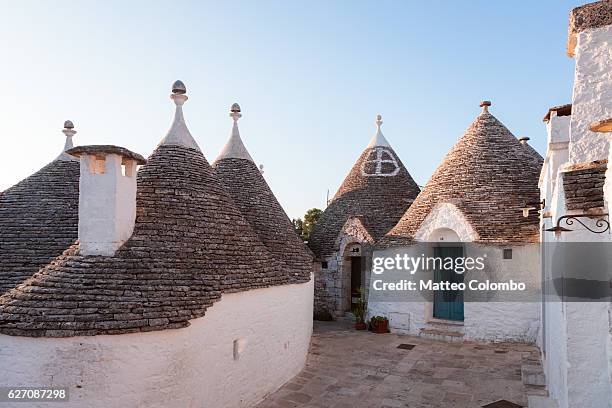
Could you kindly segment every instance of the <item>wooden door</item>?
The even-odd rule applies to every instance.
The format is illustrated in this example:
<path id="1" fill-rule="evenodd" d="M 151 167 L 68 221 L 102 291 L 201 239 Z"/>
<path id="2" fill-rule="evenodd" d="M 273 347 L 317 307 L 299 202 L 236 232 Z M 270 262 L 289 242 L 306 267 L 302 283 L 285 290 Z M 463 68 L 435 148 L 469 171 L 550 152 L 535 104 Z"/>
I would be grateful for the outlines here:
<path id="1" fill-rule="evenodd" d="M 463 291 L 434 291 L 434 317 L 444 319 L 460 321 L 464 321 L 464 314 Z M 440 269 L 434 271 L 434 278 L 435 282 L 447 281 L 452 282 L 463 282 L 464 278 L 464 274 L 459 274 L 451 270 L 446 270 Z M 449 257 L 456 258 L 463 256 L 463 247 L 436 247 L 434 250 L 434 256 L 444 259 Z"/>

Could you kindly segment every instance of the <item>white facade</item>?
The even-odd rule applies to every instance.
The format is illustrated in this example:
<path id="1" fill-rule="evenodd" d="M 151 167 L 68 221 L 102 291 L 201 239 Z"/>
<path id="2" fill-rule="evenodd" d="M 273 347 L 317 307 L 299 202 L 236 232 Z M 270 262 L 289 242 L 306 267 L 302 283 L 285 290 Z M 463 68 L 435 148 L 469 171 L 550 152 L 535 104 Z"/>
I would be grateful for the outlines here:
<path id="1" fill-rule="evenodd" d="M 591 132 L 590 127 L 591 123 L 612 117 L 612 25 L 585 30 L 577 34 L 575 52 L 576 63 L 572 103 L 572 117 L 570 133 L 570 163 L 580 163 L 598 160 L 607 159 L 609 142 L 607 134 Z"/>
<path id="2" fill-rule="evenodd" d="M 220 407 L 227 408 L 252 406 L 299 373 L 305 363 L 312 331 L 313 279 L 308 283 L 279 286 L 223 295 L 222 299 L 208 309 L 205 316 L 191 321 L 191 326 L 182 329 L 158 331 L 148 333 L 62 338 L 31 338 L 0 335 L 0 384 L 4 386 L 32 385 L 48 387 L 68 387 L 70 401 L 59 405 L 78 408 L 93 407 Z M 24 403 L 3 404 L 3 406 L 21 408 Z M 49 403 L 29 403 L 28 407 L 47 406 Z"/>
<path id="3" fill-rule="evenodd" d="M 559 408 L 601 408 L 612 407 L 612 318 L 609 302 L 564 302 L 549 285 L 544 288 L 545 298 L 540 342 L 550 404 Z M 576 35 L 574 53 L 576 64 L 571 116 L 567 116 L 558 133 L 554 132 L 556 117 L 552 116 L 549 125 L 549 143 L 545 166 L 541 178 L 541 193 L 547 204 L 542 217 L 543 229 L 553 227 L 561 215 L 581 215 L 582 211 L 570 210 L 566 208 L 562 174 L 572 165 L 578 165 L 609 158 L 609 134 L 592 132 L 589 128 L 591 123 L 612 117 L 612 59 L 609 54 L 612 47 L 612 25 L 584 30 Z M 546 278 L 550 279 L 555 273 L 554 262 L 563 262 L 563 250 L 555 251 L 564 242 L 612 242 L 612 234 L 594 234 L 574 222 L 571 232 L 565 232 L 557 236 L 550 232 L 543 232 L 542 241 L 545 248 L 544 271 Z M 609 212 L 612 193 L 610 186 L 610 164 L 608 166 L 604 191 L 606 204 L 605 212 Z M 565 134 L 565 121 L 569 121 L 569 134 Z M 594 228 L 594 221 L 583 218 L 587 224 Z"/>
<path id="4" fill-rule="evenodd" d="M 611 362 L 612 340 L 610 314 L 610 304 L 606 302 L 563 302 L 550 287 L 545 287 L 545 294 L 540 345 L 549 394 L 559 408 L 603 408 L 612 406 L 612 367 Z M 542 237 L 545 253 L 544 267 L 547 280 L 552 277 L 554 262 L 562 262 L 563 251 L 555 251 L 555 243 L 580 242 L 598 242 L 611 239 L 609 234 L 596 235 L 579 226 L 572 226 L 572 233 L 563 233 L 557 238 L 552 232 L 545 232 Z M 543 220 L 545 229 L 550 228 L 560 216 L 577 212 L 566 211 L 563 187 L 562 172 L 556 182 L 551 205 L 546 212 L 549 217 Z M 594 221 L 587 221 L 592 228 Z"/>
<path id="5" fill-rule="evenodd" d="M 533 302 L 512 302 L 491 300 L 486 302 L 464 302 L 464 322 L 455 322 L 466 340 L 535 342 L 538 333 L 540 305 L 535 298 Z M 478 256 L 487 256 L 487 278 L 493 281 L 505 281 L 511 278 L 515 281 L 525 282 L 528 287 L 539 287 L 539 246 L 531 245 L 498 247 L 478 245 Z M 370 298 L 368 304 L 368 316 L 381 315 L 389 317 L 389 325 L 392 332 L 420 335 L 423 329 L 427 329 L 439 323 L 439 319 L 434 318 L 434 302 L 420 300 L 420 296 L 411 301 L 381 301 L 370 288 Z M 461 211 L 452 203 L 440 203 L 433 208 L 414 236 L 419 242 L 451 242 L 468 243 L 477 239 L 478 235 Z M 397 254 L 407 254 L 412 257 L 418 257 L 423 247 L 415 246 L 408 246 L 375 251 L 373 257 L 393 257 Z M 503 259 L 503 249 L 513 249 L 513 259 Z M 463 256 L 474 256 L 467 251 Z M 389 271 L 393 274 L 398 271 Z"/>

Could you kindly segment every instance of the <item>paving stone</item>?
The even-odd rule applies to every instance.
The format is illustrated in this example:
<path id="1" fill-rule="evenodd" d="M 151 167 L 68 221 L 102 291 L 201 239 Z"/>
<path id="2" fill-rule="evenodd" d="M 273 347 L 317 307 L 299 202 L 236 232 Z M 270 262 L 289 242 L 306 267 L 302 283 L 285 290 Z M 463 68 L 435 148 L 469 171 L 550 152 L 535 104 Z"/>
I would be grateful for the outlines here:
<path id="1" fill-rule="evenodd" d="M 284 397 L 284 399 L 289 401 L 303 404 L 311 401 L 312 397 L 306 394 L 298 392 L 293 392 L 288 395 Z"/>
<path id="2" fill-rule="evenodd" d="M 538 351 L 534 346 L 521 344 L 497 344 L 493 345 L 470 342 L 460 345 L 448 344 L 393 334 L 375 335 L 348 329 L 334 322 L 316 322 L 312 341 L 320 355 L 309 355 L 305 370 L 260 404 L 257 408 L 279 407 L 320 408 L 350 407 L 355 408 L 392 408 L 401 407 L 418 408 L 463 407 L 476 408 L 496 400 L 503 399 L 527 406 L 527 395 L 540 394 L 545 395 L 545 389 L 532 390 L 520 381 L 520 368 L 524 361 L 537 362 Z M 403 341 L 418 345 L 418 351 L 409 355 L 395 354 L 394 347 Z M 502 355 L 494 350 L 506 350 Z M 460 363 L 464 364 L 462 368 L 455 367 Z M 394 354 L 399 358 L 390 358 Z"/>

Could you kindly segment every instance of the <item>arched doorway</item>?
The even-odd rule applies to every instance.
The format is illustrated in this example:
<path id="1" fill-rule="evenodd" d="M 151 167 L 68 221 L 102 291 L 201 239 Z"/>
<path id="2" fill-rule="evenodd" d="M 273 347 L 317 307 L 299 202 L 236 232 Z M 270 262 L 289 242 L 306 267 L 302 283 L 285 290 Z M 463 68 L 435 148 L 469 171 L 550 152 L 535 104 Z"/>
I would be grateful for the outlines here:
<path id="1" fill-rule="evenodd" d="M 442 260 L 442 262 L 436 262 L 433 275 L 434 282 L 440 282 L 463 283 L 464 279 L 464 275 L 443 267 L 444 263 L 449 259 L 455 260 L 464 256 L 464 248 L 457 233 L 449 228 L 442 228 L 434 230 L 431 234 L 429 241 L 433 243 L 433 256 Z M 440 290 L 434 291 L 433 304 L 433 318 L 458 321 L 464 321 L 464 306 L 463 291 L 457 290 Z"/>
<path id="2" fill-rule="evenodd" d="M 361 243 L 353 243 L 346 246 L 343 256 L 343 266 L 342 270 L 343 282 L 343 287 L 341 305 L 342 312 L 351 312 L 361 295 L 360 292 L 363 288 L 364 284 L 365 259 L 363 255 L 363 249 Z"/>

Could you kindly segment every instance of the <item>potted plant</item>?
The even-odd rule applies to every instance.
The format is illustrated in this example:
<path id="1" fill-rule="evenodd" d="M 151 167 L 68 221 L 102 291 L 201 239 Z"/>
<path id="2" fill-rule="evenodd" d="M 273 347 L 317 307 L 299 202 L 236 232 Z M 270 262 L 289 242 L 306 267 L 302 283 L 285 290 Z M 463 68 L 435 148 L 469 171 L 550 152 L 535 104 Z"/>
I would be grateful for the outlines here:
<path id="1" fill-rule="evenodd" d="M 365 310 L 365 305 L 363 293 L 363 289 L 361 287 L 358 291 L 359 293 L 359 297 L 354 307 L 353 312 L 356 318 L 355 328 L 358 330 L 366 330 L 367 326 L 364 320 Z"/>
<path id="2" fill-rule="evenodd" d="M 388 325 L 389 321 L 387 317 L 381 316 L 375 316 L 371 318 L 370 322 L 373 332 L 380 334 L 389 332 L 388 331 Z"/>

